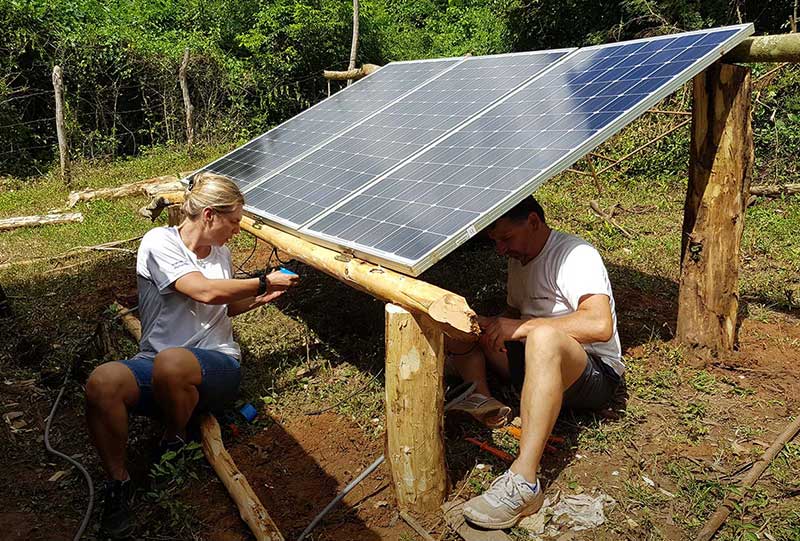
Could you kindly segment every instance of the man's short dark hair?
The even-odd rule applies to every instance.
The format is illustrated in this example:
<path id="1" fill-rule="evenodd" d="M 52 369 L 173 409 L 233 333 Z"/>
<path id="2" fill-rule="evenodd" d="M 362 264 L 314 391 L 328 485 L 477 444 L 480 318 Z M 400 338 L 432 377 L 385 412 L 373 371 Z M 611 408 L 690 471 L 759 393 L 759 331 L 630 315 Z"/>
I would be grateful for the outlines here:
<path id="1" fill-rule="evenodd" d="M 504 213 L 498 220 L 505 218 L 517 222 L 526 220 L 531 212 L 536 212 L 542 223 L 546 223 L 544 211 L 539 202 L 531 195 Z"/>

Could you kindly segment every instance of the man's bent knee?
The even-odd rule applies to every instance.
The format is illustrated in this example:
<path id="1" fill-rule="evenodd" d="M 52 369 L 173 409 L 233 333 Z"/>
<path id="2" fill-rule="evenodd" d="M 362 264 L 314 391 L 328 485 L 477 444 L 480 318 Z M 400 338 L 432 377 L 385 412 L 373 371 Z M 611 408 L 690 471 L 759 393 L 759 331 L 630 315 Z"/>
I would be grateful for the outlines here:
<path id="1" fill-rule="evenodd" d="M 154 359 L 153 372 L 152 378 L 154 386 L 163 385 L 185 384 L 190 383 L 196 385 L 200 383 L 201 373 L 199 362 L 192 352 L 184 348 L 168 348 L 158 353 Z"/>

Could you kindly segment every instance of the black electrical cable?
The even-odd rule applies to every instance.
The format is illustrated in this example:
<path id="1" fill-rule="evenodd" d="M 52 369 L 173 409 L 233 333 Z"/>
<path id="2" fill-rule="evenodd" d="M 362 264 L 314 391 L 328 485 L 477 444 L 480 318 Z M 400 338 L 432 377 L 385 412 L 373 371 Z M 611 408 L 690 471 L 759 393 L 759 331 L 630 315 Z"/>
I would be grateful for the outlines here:
<path id="1" fill-rule="evenodd" d="M 74 541 L 78 541 L 82 536 L 87 526 L 92 513 L 94 502 L 94 486 L 90 475 L 83 465 L 71 457 L 52 448 L 49 441 L 49 432 L 52 421 L 60 401 L 64 393 L 71 374 L 71 367 L 69 367 L 65 376 L 64 382 L 54 403 L 46 422 L 44 437 L 44 441 L 47 451 L 66 460 L 75 466 L 83 475 L 87 482 L 89 489 L 89 495 L 87 508 L 82 521 L 73 539 Z"/>

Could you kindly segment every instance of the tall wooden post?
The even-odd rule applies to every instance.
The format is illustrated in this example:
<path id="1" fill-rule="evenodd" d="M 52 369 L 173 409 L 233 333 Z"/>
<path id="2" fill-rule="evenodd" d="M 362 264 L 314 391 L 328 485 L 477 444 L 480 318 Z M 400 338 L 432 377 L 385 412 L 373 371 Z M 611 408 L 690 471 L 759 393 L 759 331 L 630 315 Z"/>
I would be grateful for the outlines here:
<path id="1" fill-rule="evenodd" d="M 55 98 L 55 117 L 58 143 L 59 149 L 61 174 L 63 182 L 68 186 L 71 184 L 71 169 L 68 144 L 66 134 L 64 115 L 63 80 L 62 71 L 60 66 L 54 66 L 52 76 Z"/>
<path id="2" fill-rule="evenodd" d="M 694 79 L 693 125 L 688 189 L 684 210 L 677 337 L 681 343 L 713 352 L 730 351 L 734 347 L 738 307 L 738 270 L 747 196 L 751 179 L 754 153 L 750 101 L 751 80 L 749 68 L 717 63 Z"/>
<path id="3" fill-rule="evenodd" d="M 387 453 L 399 507 L 421 513 L 438 511 L 446 496 L 447 482 L 443 437 L 443 400 L 444 334 L 427 316 L 409 312 L 397 305 L 387 303 L 385 336 L 386 344 Z"/>
<path id="4" fill-rule="evenodd" d="M 354 70 L 357 56 L 359 32 L 359 4 L 358 0 L 353 0 L 353 32 L 352 37 L 350 58 L 348 68 L 348 70 Z M 347 79 L 347 86 L 352 85 L 352 79 Z"/>
<path id="5" fill-rule="evenodd" d="M 179 81 L 182 92 L 183 101 L 185 110 L 186 124 L 187 144 L 190 149 L 192 147 L 194 138 L 193 119 L 193 106 L 191 102 L 187 79 L 187 71 L 189 60 L 189 49 L 185 48 L 179 71 Z"/>

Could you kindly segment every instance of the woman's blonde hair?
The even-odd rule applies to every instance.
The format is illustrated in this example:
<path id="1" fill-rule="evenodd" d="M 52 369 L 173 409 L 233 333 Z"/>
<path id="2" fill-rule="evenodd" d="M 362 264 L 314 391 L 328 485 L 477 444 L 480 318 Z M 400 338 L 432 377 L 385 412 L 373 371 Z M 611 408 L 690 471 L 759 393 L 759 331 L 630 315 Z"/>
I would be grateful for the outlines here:
<path id="1" fill-rule="evenodd" d="M 244 197 L 239 188 L 232 180 L 224 176 L 207 172 L 203 172 L 195 175 L 187 190 L 182 208 L 186 216 L 191 219 L 201 214 L 204 208 L 208 207 L 222 213 L 234 211 L 238 205 L 244 205 Z"/>

